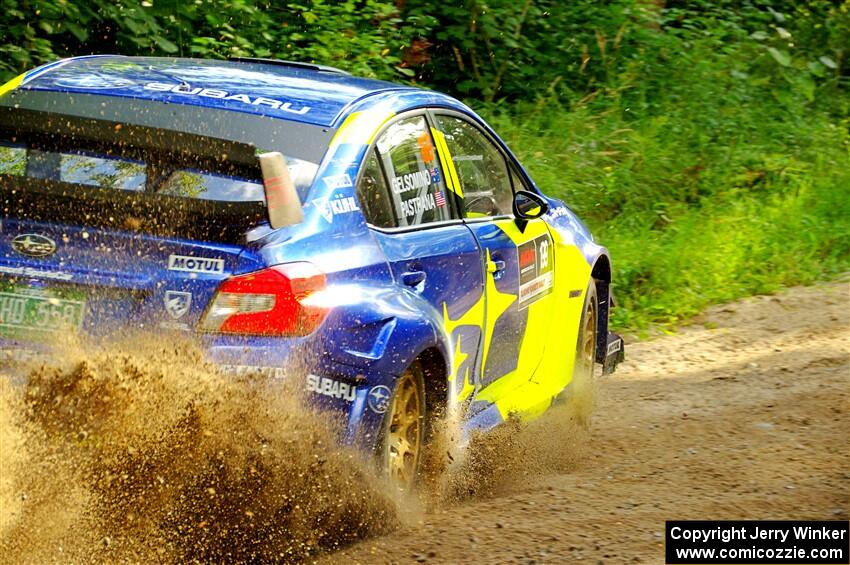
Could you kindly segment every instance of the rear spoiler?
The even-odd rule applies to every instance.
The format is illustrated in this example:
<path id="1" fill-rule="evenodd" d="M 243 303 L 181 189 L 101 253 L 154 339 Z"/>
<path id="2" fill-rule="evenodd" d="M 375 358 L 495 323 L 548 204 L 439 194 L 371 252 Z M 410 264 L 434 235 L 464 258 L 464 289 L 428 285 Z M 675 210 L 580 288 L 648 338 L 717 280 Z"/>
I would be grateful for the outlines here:
<path id="1" fill-rule="evenodd" d="M 280 152 L 272 152 L 259 155 L 259 159 L 263 177 L 263 183 L 269 224 L 274 229 L 297 224 L 303 221 L 303 210 L 295 187 L 291 179 L 285 159 Z"/>

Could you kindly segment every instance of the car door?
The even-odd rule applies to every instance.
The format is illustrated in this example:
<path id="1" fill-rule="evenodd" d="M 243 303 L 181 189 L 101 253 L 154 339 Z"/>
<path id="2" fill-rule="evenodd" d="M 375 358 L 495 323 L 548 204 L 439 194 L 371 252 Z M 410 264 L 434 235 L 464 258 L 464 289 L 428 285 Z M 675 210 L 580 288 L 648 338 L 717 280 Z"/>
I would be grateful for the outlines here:
<path id="1" fill-rule="evenodd" d="M 433 116 L 438 129 L 435 133 L 437 146 L 448 170 L 447 183 L 465 223 L 478 241 L 485 274 L 486 303 L 479 365 L 476 376 L 476 399 L 486 405 L 497 401 L 521 411 L 535 402 L 535 387 L 530 387 L 520 403 L 513 403 L 510 398 L 517 387 L 535 383 L 536 371 L 544 353 L 545 338 L 551 329 L 553 307 L 554 265 L 551 235 L 543 219 L 530 220 L 521 230 L 515 221 L 512 211 L 514 183 L 519 182 L 514 164 L 482 128 L 458 113 L 437 112 Z"/>
<path id="2" fill-rule="evenodd" d="M 474 236 L 461 220 L 452 200 L 446 194 L 445 175 L 437 159 L 431 131 L 424 112 L 406 115 L 389 124 L 377 137 L 374 145 L 367 154 L 358 183 L 358 196 L 363 212 L 386 256 L 396 281 L 403 289 L 426 301 L 442 316 L 456 349 L 452 362 L 454 372 L 449 377 L 455 397 L 465 401 L 472 394 L 472 375 L 475 356 L 466 356 L 459 351 L 478 351 L 483 315 L 483 273 L 481 268 L 479 246 Z"/>

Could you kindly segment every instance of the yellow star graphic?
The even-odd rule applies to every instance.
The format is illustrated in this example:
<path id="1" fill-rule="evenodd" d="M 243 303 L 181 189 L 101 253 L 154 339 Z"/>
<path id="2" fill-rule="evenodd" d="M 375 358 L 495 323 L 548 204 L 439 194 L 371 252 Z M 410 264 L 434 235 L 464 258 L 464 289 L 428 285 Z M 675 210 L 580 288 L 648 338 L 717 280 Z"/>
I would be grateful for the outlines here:
<path id="1" fill-rule="evenodd" d="M 485 295 L 486 299 L 486 307 L 483 334 L 482 364 L 481 371 L 483 375 L 486 364 L 495 326 L 498 320 L 517 298 L 515 294 L 500 292 L 496 286 L 494 275 L 488 272 L 486 275 Z M 486 261 L 485 266 L 491 263 L 490 249 L 486 250 Z"/>
<path id="2" fill-rule="evenodd" d="M 500 292 L 496 287 L 495 279 L 492 273 L 486 272 L 486 278 L 485 289 L 478 301 L 456 320 L 452 320 L 448 315 L 447 304 L 443 304 L 445 331 L 452 338 L 454 331 L 457 327 L 469 325 L 477 327 L 481 330 L 483 338 L 482 359 L 482 373 L 484 368 L 492 341 L 494 329 L 498 320 L 517 298 L 514 294 Z M 449 377 L 449 382 L 454 383 L 459 377 L 464 380 L 457 396 L 458 400 L 463 400 L 469 396 L 475 388 L 470 381 L 469 367 L 462 376 L 457 374 L 458 369 L 468 357 L 469 353 L 461 352 L 461 336 L 458 336 L 454 349 L 452 363 L 452 373 Z M 491 262 L 489 248 L 486 254 L 486 265 Z"/>
<path id="3" fill-rule="evenodd" d="M 458 399 L 464 399 L 475 389 L 469 378 L 469 368 L 467 365 L 463 375 L 452 375 L 451 381 L 453 381 L 460 377 L 462 381 L 462 385 L 457 394 Z M 460 366 L 461 367 L 468 357 L 468 353 L 463 353 L 461 347 L 462 336 L 458 335 L 453 358 L 453 367 L 455 374 Z"/>
<path id="4" fill-rule="evenodd" d="M 451 340 L 455 329 L 462 326 L 473 326 L 481 328 L 484 315 L 484 292 L 478 300 L 478 301 L 456 320 L 453 320 L 449 317 L 446 302 L 443 306 L 444 320 L 444 326 L 447 334 Z M 469 380 L 469 370 L 466 371 L 464 375 L 457 375 L 458 369 L 468 357 L 470 354 L 461 352 L 461 336 L 458 335 L 453 354 L 453 359 L 451 360 L 452 372 L 448 379 L 451 384 L 459 377 L 463 378 L 463 383 L 458 394 L 458 399 L 463 400 L 471 393 L 474 387 Z"/>

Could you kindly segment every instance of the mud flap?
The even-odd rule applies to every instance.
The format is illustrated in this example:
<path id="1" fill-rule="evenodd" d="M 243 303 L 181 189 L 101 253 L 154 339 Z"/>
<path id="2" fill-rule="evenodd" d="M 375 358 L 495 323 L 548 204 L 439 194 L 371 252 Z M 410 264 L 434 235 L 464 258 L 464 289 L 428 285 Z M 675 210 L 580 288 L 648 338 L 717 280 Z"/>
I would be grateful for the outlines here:
<path id="1" fill-rule="evenodd" d="M 607 346 L 604 360 L 603 361 L 603 375 L 607 375 L 613 373 L 616 369 L 617 365 L 624 360 L 624 342 L 621 336 L 613 332 L 609 332 L 607 342 Z"/>

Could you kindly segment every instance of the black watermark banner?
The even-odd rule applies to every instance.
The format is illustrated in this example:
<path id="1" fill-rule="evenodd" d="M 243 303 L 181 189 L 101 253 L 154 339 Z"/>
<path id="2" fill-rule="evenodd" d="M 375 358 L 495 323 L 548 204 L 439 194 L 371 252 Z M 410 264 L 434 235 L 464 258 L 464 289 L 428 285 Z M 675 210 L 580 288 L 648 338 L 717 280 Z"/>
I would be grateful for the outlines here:
<path id="1" fill-rule="evenodd" d="M 822 565 L 850 563 L 850 522 L 846 521 L 667 521 L 665 536 L 665 559 L 667 564 L 699 565 L 704 564 L 801 564 Z"/>

